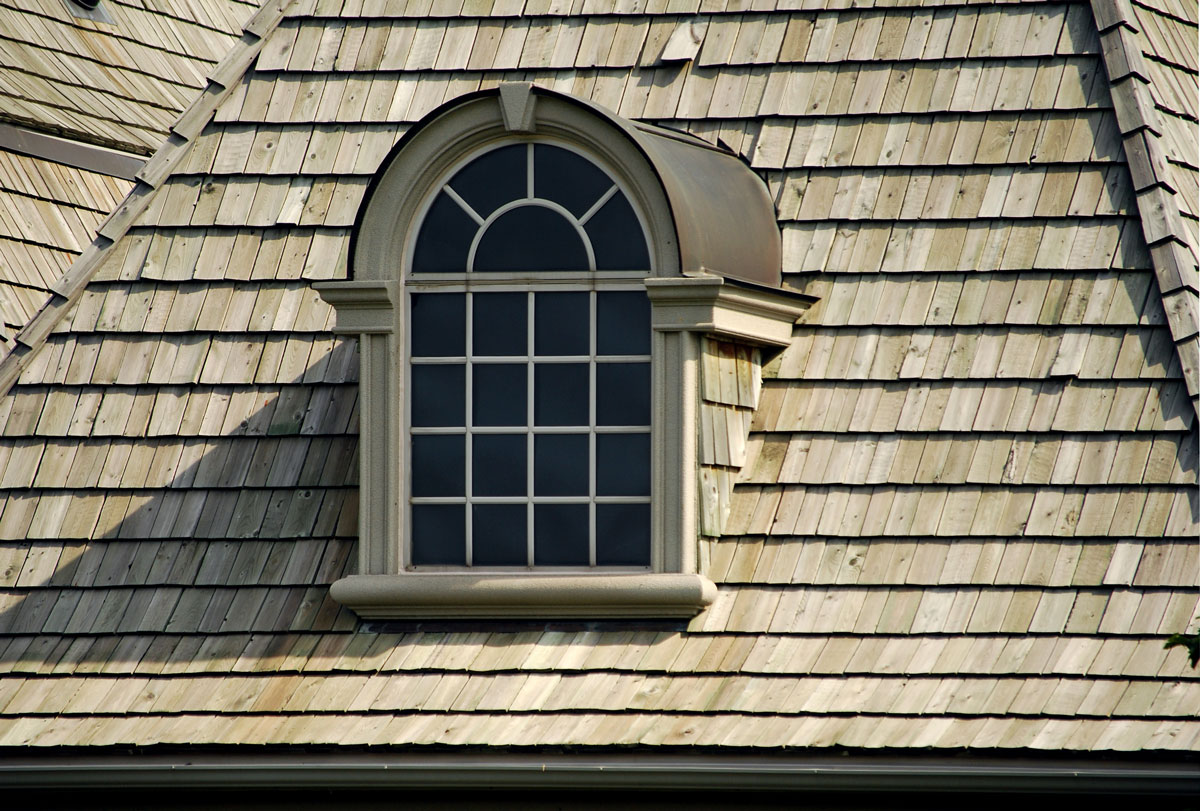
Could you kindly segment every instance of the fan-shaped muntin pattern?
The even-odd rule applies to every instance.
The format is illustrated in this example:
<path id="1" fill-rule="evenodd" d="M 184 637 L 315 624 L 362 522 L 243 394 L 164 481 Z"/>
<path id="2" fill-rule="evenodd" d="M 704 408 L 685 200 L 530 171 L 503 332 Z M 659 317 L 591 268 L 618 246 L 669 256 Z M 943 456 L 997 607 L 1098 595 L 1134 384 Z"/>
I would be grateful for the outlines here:
<path id="1" fill-rule="evenodd" d="M 412 273 L 501 272 L 525 273 L 532 272 L 649 271 L 650 262 L 644 227 L 620 185 L 594 162 L 566 146 L 537 141 L 493 145 L 471 156 L 448 174 L 449 180 L 438 184 L 420 219 L 409 265 Z"/>

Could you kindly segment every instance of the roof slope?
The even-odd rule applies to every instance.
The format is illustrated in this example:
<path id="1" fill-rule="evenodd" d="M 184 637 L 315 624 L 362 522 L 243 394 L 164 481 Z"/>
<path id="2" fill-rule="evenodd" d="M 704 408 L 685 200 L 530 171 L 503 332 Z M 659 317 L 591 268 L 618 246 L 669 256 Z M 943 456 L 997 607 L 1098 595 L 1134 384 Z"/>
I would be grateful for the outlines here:
<path id="1" fill-rule="evenodd" d="M 1194 404 L 1200 394 L 1200 283 L 1196 267 L 1200 253 L 1200 147 L 1195 133 L 1200 114 L 1200 93 L 1197 50 L 1197 6 L 1184 0 L 1131 3 L 1127 0 L 1094 0 L 1095 8 L 1116 110 L 1146 236 L 1150 246 L 1167 317 Z"/>
<path id="2" fill-rule="evenodd" d="M 147 155 L 160 144 L 170 124 L 193 99 L 214 65 L 230 48 L 257 4 L 242 0 L 193 0 L 180 4 L 157 0 L 108 0 L 101 6 L 111 23 L 69 14 L 62 0 L 2 0 L 0 6 L 0 98 L 5 98 L 0 119 L 62 134 L 72 138 Z"/>
<path id="3" fill-rule="evenodd" d="M 255 7 L 240 0 L 207 0 L 182 4 L 108 0 L 90 17 L 73 15 L 63 0 L 30 0 L 17 3 L 0 1 L 0 336 L 8 353 L 12 335 L 49 301 L 56 283 L 92 240 L 101 221 L 133 187 L 132 172 L 114 174 L 106 148 L 92 153 L 75 145 L 90 144 L 119 151 L 117 163 L 133 164 L 127 157 L 147 155 L 164 140 L 169 126 L 205 83 L 206 76 L 237 39 L 241 23 Z"/>
<path id="4" fill-rule="evenodd" d="M 753 12 L 713 3 L 669 11 L 596 0 L 571 17 L 559 3 L 528 3 L 297 4 L 269 35 L 257 59 L 222 102 L 214 85 L 147 172 L 145 188 L 110 223 L 116 241 L 73 279 L 78 301 L 35 323 L 16 385 L 0 403 L 6 428 L 0 446 L 0 629 L 0 745 L 367 744 L 932 748 L 946 750 L 1193 750 L 1200 746 L 1200 679 L 1161 638 L 1192 623 L 1200 598 L 1195 419 L 1142 230 L 1090 7 L 1082 2 Z M 721 587 L 717 603 L 683 628 L 639 625 L 381 628 L 363 625 L 329 599 L 326 584 L 346 572 L 354 543 L 357 363 L 353 344 L 330 336 L 330 313 L 308 284 L 342 271 L 350 225 L 372 172 L 408 125 L 446 99 L 509 79 L 532 81 L 731 146 L 766 176 L 779 208 L 788 282 L 820 296 L 792 347 L 768 368 L 725 536 L 701 542 L 702 569 Z M 695 61 L 660 65 L 663 45 L 682 23 L 703 34 Z M 230 57 L 228 75 L 255 55 L 250 48 Z"/>

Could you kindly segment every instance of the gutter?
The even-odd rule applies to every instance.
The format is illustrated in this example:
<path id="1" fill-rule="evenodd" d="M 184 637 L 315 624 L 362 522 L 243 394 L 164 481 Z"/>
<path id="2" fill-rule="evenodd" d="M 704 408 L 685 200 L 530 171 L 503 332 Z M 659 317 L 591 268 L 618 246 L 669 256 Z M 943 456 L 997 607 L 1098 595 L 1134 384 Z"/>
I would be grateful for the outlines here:
<path id="1" fill-rule="evenodd" d="M 800 790 L 839 793 L 896 792 L 918 794 L 971 793 L 1195 796 L 1200 793 L 1200 765 L 1195 760 L 1169 762 L 1122 759 L 1066 760 L 1054 758 L 895 757 L 848 754 L 839 756 L 733 755 L 634 753 L 599 755 L 570 754 L 338 753 L 217 753 L 30 755 L 28 749 L 0 752 L 0 787 L 7 789 L 279 789 L 515 789 L 570 790 L 593 789 L 788 791 Z"/>

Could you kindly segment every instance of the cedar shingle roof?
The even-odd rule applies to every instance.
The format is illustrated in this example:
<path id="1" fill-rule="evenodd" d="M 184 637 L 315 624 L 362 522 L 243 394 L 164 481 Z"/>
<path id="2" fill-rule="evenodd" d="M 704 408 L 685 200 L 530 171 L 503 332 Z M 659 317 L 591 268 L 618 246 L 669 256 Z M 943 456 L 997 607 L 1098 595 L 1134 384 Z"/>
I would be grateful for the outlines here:
<path id="1" fill-rule="evenodd" d="M 239 23 L 253 7 L 239 0 L 206 0 L 181 6 L 111 0 L 90 17 L 73 15 L 62 0 L 0 1 L 0 126 L 56 135 L 64 144 L 83 143 L 119 150 L 122 154 L 149 155 L 163 140 L 171 123 L 204 85 L 206 75 L 236 40 Z M 4 355 L 12 350 L 11 337 L 53 298 L 56 283 L 88 245 L 101 221 L 133 187 L 127 176 L 114 176 L 63 157 L 63 147 L 41 155 L 14 147 L 10 137 L 0 141 L 0 329 Z"/>
<path id="2" fill-rule="evenodd" d="M 1121 750 L 1196 750 L 1200 681 L 1162 637 L 1195 624 L 1200 596 L 1195 413 L 1180 362 L 1179 318 L 1164 311 L 1163 270 L 1125 142 L 1119 84 L 1087 3 L 818 10 L 713 4 L 551 3 L 351 3 L 295 2 L 276 26 L 272 6 L 255 18 L 121 209 L 67 279 L 68 301 L 32 321 L 28 349 L 3 363 L 13 388 L 0 402 L 0 602 L 0 745 L 298 744 L 603 745 Z M 700 541 L 701 569 L 721 587 L 716 603 L 681 630 L 660 627 L 392 628 L 363 625 L 329 598 L 327 584 L 348 572 L 356 528 L 356 358 L 353 342 L 333 339 L 329 312 L 308 283 L 342 273 L 350 226 L 370 176 L 406 127 L 444 101 L 502 81 L 531 81 L 730 146 L 763 173 L 777 199 L 788 284 L 819 296 L 790 349 L 766 368 L 745 448 L 722 446 L 714 428 L 705 469 L 729 500 L 723 534 Z M 681 25 L 701 39 L 696 60 L 661 64 L 659 54 Z M 709 388 L 708 419 L 745 418 Z"/>

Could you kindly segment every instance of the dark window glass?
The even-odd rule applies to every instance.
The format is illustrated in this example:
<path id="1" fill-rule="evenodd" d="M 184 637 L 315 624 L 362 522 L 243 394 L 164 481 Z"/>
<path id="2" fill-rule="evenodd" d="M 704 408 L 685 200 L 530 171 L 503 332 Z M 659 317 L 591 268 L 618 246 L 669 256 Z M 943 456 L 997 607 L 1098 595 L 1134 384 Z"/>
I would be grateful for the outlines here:
<path id="1" fill-rule="evenodd" d="M 526 506 L 522 504 L 474 504 L 472 508 L 472 564 L 478 566 L 527 566 L 527 552 L 526 533 L 527 527 Z"/>
<path id="2" fill-rule="evenodd" d="M 590 317 L 588 293 L 536 293 L 535 298 L 535 354 L 543 356 L 550 355 L 588 355 Z"/>
<path id="3" fill-rule="evenodd" d="M 585 504 L 537 504 L 534 508 L 535 542 L 534 565 L 549 566 L 587 566 L 589 562 L 589 507 Z"/>
<path id="4" fill-rule="evenodd" d="M 473 316 L 473 355 L 502 356 L 525 355 L 527 351 L 527 327 L 526 315 L 527 295 L 523 293 L 475 293 L 472 300 Z"/>
<path id="5" fill-rule="evenodd" d="M 589 388 L 587 364 L 564 363 L 560 364 L 547 363 L 535 365 L 535 399 L 534 410 L 535 426 L 585 426 L 589 424 Z"/>
<path id="6" fill-rule="evenodd" d="M 478 426 L 507 426 L 526 425 L 526 366 L 522 364 L 479 364 L 473 366 L 473 409 L 472 424 Z"/>
<path id="7" fill-rule="evenodd" d="M 598 434 L 596 440 L 597 445 L 596 478 L 597 496 L 648 496 L 650 492 L 650 434 L 637 434 Z"/>
<path id="8" fill-rule="evenodd" d="M 414 565 L 465 565 L 465 504 L 440 505 L 421 504 L 412 506 L 412 561 Z"/>
<path id="9" fill-rule="evenodd" d="M 411 296 L 411 353 L 413 357 L 459 356 L 465 355 L 465 295 L 460 293 L 422 293 Z"/>
<path id="10" fill-rule="evenodd" d="M 587 496 L 589 488 L 589 452 L 587 435 L 555 434 L 540 434 L 535 436 L 535 453 L 534 480 L 535 496 Z"/>
<path id="11" fill-rule="evenodd" d="M 412 437 L 412 489 L 414 497 L 441 496 L 464 496 L 465 466 L 465 437 L 461 435 L 417 435 Z"/>
<path id="12" fill-rule="evenodd" d="M 475 434 L 472 438 L 473 449 L 472 464 L 472 493 L 477 496 L 526 496 L 526 436 L 509 434 Z"/>
<path id="13" fill-rule="evenodd" d="M 552 271 L 589 271 L 586 250 L 578 232 L 562 215 L 545 207 L 529 205 L 517 208 L 503 214 L 489 226 L 479 243 L 475 257 L 473 270 L 483 272 Z"/>
<path id="14" fill-rule="evenodd" d="M 650 420 L 650 368 L 648 363 L 598 363 L 596 369 L 597 379 L 596 412 L 598 425 L 648 425 Z"/>
<path id="15" fill-rule="evenodd" d="M 649 270 L 650 264 L 645 239 L 636 215 L 623 194 L 619 193 L 613 196 L 584 226 L 595 252 L 597 270 Z"/>
<path id="16" fill-rule="evenodd" d="M 596 508 L 597 515 L 596 539 L 596 565 L 625 566 L 648 566 L 650 562 L 650 504 L 599 504 Z"/>
<path id="17" fill-rule="evenodd" d="M 568 150 L 543 144 L 535 145 L 535 196 L 553 201 L 562 205 L 578 218 L 583 216 L 613 184 L 606 174 L 588 160 Z"/>
<path id="18" fill-rule="evenodd" d="M 639 291 L 624 292 L 601 292 L 597 294 L 597 354 L 602 355 L 648 355 L 650 351 L 650 305 L 648 295 Z"/>
<path id="19" fill-rule="evenodd" d="M 477 158 L 458 172 L 449 184 L 472 208 L 484 220 L 496 209 L 508 202 L 526 197 L 527 187 L 526 158 L 527 147 L 524 143 L 499 148 Z"/>
<path id="20" fill-rule="evenodd" d="M 421 225 L 414 250 L 413 269 L 414 273 L 465 272 L 470 245 L 478 228 L 477 223 L 454 201 L 444 191 L 439 193 Z"/>
<path id="21" fill-rule="evenodd" d="M 412 369 L 411 402 L 412 425 L 417 427 L 436 426 L 461 426 L 465 424 L 465 366 L 457 364 L 413 364 Z"/>

